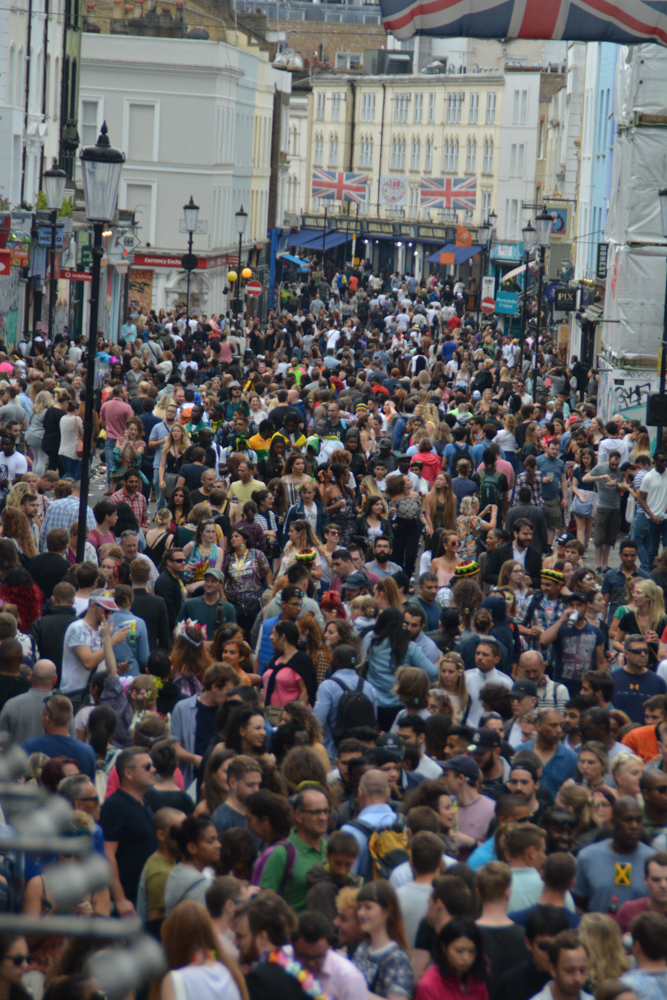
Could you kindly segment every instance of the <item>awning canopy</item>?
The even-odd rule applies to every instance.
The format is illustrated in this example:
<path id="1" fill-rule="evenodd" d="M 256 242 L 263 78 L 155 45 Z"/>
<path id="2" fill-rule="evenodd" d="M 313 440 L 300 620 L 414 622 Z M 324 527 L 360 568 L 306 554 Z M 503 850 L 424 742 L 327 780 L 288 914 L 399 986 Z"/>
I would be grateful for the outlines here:
<path id="1" fill-rule="evenodd" d="M 298 245 L 303 248 L 318 251 L 330 249 L 352 239 L 352 234 L 331 229 L 326 231 L 326 236 L 322 231 L 318 231 L 306 241 L 301 241 Z"/>
<path id="2" fill-rule="evenodd" d="M 292 234 L 288 237 L 287 244 L 290 246 L 303 246 L 307 244 L 308 240 L 312 239 L 319 234 L 321 238 L 321 232 L 316 229 L 302 228 L 299 232 Z"/>
<path id="3" fill-rule="evenodd" d="M 455 243 L 449 243 L 442 247 L 437 251 L 428 257 L 427 261 L 433 263 L 440 263 L 440 253 L 454 253 L 454 263 L 458 265 L 466 261 L 482 250 L 481 245 L 473 245 L 469 248 L 461 247 L 457 247 Z"/>
<path id="4" fill-rule="evenodd" d="M 277 259 L 291 263 L 297 265 L 300 269 L 304 270 L 308 270 L 309 265 L 306 262 L 295 256 L 287 253 L 284 253 L 277 255 Z"/>

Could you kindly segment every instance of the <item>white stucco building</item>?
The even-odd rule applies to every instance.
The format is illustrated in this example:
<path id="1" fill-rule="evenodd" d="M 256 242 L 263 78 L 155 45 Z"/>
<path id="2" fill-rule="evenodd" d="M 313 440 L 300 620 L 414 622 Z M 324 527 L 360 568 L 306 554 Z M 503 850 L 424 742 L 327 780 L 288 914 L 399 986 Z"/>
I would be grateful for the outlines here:
<path id="1" fill-rule="evenodd" d="M 271 172 L 274 99 L 276 91 L 290 92 L 291 74 L 272 68 L 267 54 L 257 49 L 232 45 L 210 40 L 87 34 L 83 38 L 80 118 L 83 145 L 92 140 L 105 119 L 112 144 L 126 152 L 118 208 L 134 211 L 142 244 L 136 249 L 130 282 L 130 300 L 149 307 L 166 308 L 185 298 L 186 276 L 179 263 L 187 247 L 187 233 L 179 231 L 184 207 L 191 195 L 200 207 L 199 221 L 206 224 L 206 232 L 194 234 L 193 252 L 201 259 L 191 281 L 191 304 L 209 313 L 227 308 L 223 290 L 229 265 L 237 263 L 238 247 L 235 214 L 242 206 L 249 215 L 243 246 L 244 260 L 248 251 L 266 240 Z M 278 191 L 278 204 L 284 204 L 284 192 Z M 285 172 L 278 171 L 280 183 L 285 184 Z"/>

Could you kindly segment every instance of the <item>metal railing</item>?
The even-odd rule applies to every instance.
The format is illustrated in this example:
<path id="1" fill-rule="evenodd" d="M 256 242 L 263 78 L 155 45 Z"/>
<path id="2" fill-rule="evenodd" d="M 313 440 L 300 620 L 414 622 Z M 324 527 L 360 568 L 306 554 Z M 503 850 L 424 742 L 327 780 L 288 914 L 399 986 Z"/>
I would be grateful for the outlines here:
<path id="1" fill-rule="evenodd" d="M 379 3 L 350 3 L 346 2 L 321 4 L 296 0 L 285 2 L 270 0 L 261 3 L 256 0 L 233 0 L 232 9 L 241 14 L 263 14 L 270 20 L 287 21 L 311 21 L 333 23 L 380 25 L 381 21 Z"/>

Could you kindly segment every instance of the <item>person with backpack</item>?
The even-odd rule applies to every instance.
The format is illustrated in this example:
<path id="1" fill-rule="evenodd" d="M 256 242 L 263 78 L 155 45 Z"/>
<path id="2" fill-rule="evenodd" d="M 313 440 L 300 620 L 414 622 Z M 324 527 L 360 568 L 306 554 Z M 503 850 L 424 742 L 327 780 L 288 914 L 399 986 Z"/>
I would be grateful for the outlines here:
<path id="1" fill-rule="evenodd" d="M 348 730 L 360 726 L 377 727 L 377 696 L 373 687 L 359 672 L 360 661 L 354 646 L 343 644 L 335 649 L 327 677 L 320 683 L 313 711 L 323 727 L 323 743 L 331 759 L 336 759 L 336 743 L 347 735 Z"/>
<path id="2" fill-rule="evenodd" d="M 357 798 L 361 807 L 355 818 L 341 825 L 341 831 L 351 834 L 357 842 L 358 854 L 352 869 L 353 874 L 361 875 L 365 882 L 378 877 L 388 877 L 395 866 L 404 862 L 409 857 L 407 832 L 404 819 L 397 814 L 389 803 L 391 792 L 388 775 L 377 767 L 373 766 L 362 774 L 358 787 Z M 396 852 L 391 859 L 387 857 L 390 849 Z"/>
<path id="3" fill-rule="evenodd" d="M 500 513 L 500 520 L 504 520 L 507 507 L 510 484 L 506 475 L 497 468 L 498 456 L 493 448 L 489 447 L 484 451 L 482 464 L 478 470 L 480 479 L 479 496 L 480 508 L 484 509 L 488 506 L 495 506 Z"/>

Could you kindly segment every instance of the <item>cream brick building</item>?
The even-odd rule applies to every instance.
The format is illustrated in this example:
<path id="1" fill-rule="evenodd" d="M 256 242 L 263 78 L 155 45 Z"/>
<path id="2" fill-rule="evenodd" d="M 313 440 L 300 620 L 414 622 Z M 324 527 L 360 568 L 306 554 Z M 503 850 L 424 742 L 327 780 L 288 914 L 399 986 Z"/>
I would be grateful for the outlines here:
<path id="1" fill-rule="evenodd" d="M 369 201 L 360 207 L 360 215 L 427 223 L 479 225 L 498 201 L 499 151 L 505 77 L 500 73 L 367 76 L 322 75 L 314 79 L 308 107 L 308 152 L 305 178 L 310 179 L 314 168 L 333 169 L 370 174 Z M 421 177 L 445 178 L 464 177 L 477 179 L 477 197 L 475 211 L 420 208 Z M 405 202 L 394 207 L 385 203 L 382 192 L 385 177 L 399 178 L 405 186 Z M 302 202 L 303 210 L 319 212 L 325 207 L 336 211 L 356 213 L 356 206 L 312 199 L 308 182 Z"/>

